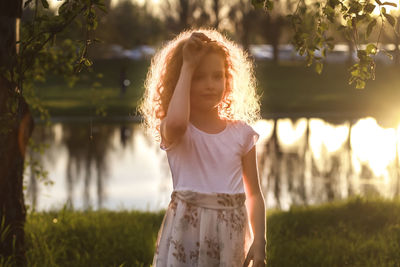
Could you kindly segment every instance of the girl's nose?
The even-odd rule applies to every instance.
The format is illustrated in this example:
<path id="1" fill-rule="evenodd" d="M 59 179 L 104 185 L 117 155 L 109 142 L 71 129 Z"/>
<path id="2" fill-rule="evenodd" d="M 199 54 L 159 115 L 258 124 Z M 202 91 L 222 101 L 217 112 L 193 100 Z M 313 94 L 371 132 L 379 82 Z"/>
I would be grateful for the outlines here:
<path id="1" fill-rule="evenodd" d="M 206 88 L 209 89 L 213 89 L 213 81 L 211 76 L 208 76 L 206 79 Z"/>

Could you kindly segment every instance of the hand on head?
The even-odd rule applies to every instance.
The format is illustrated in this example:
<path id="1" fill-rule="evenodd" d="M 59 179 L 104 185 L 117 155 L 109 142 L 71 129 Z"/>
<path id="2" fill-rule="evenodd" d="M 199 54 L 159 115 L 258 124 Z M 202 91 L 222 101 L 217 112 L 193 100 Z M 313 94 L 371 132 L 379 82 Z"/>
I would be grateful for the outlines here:
<path id="1" fill-rule="evenodd" d="M 205 54 L 207 51 L 207 44 L 212 41 L 212 40 L 203 33 L 199 32 L 194 32 L 186 42 L 183 47 L 183 62 L 194 68 L 198 65 L 201 59 Z"/>

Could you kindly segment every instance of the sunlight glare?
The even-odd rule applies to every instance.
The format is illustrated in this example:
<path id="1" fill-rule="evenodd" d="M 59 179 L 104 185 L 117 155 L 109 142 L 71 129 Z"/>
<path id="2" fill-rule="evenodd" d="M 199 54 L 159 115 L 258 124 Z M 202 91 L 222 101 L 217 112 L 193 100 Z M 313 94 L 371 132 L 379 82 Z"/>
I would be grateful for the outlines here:
<path id="1" fill-rule="evenodd" d="M 277 134 L 279 142 L 284 146 L 291 146 L 295 144 L 302 138 L 305 133 L 307 126 L 307 120 L 303 118 L 298 120 L 293 124 L 293 123 L 291 119 L 279 119 L 277 123 Z"/>
<path id="2" fill-rule="evenodd" d="M 392 128 L 385 129 L 379 126 L 374 118 L 368 117 L 368 118 L 359 120 L 352 128 L 351 141 L 351 146 L 354 154 L 359 161 L 363 163 L 367 163 L 371 168 L 375 175 L 380 176 L 386 173 L 388 165 L 395 159 L 396 149 L 396 131 Z"/>
<path id="3" fill-rule="evenodd" d="M 320 160 L 322 151 L 325 148 L 328 153 L 332 153 L 338 151 L 343 145 L 346 141 L 348 137 L 348 126 L 344 125 L 340 125 L 336 126 L 328 123 L 320 119 L 310 119 L 310 143 L 311 149 L 315 158 Z"/>
<path id="4" fill-rule="evenodd" d="M 50 9 L 58 9 L 61 5 L 62 4 L 66 1 L 63 0 L 52 0 L 48 1 Z"/>
<path id="5" fill-rule="evenodd" d="M 61 144 L 63 137 L 63 128 L 61 123 L 55 123 L 53 126 L 54 140 L 55 144 Z"/>
<path id="6" fill-rule="evenodd" d="M 400 158 L 400 123 L 397 128 L 396 134 L 397 146 L 397 151 L 398 161 Z"/>
<path id="7" fill-rule="evenodd" d="M 268 140 L 271 136 L 273 131 L 273 127 L 274 127 L 273 121 L 269 120 L 259 120 L 253 124 L 252 125 L 253 129 L 259 134 L 259 141 L 257 142 L 261 143 Z"/>
<path id="8" fill-rule="evenodd" d="M 393 3 L 397 5 L 397 7 L 394 7 L 389 5 L 385 5 L 386 13 L 389 14 L 393 13 L 398 15 L 400 6 L 400 1 L 396 1 L 390 0 L 392 1 L 381 1 L 384 3 Z M 380 14 L 380 9 L 377 3 L 375 3 L 376 5 L 375 9 L 373 10 L 372 15 L 379 16 Z"/>

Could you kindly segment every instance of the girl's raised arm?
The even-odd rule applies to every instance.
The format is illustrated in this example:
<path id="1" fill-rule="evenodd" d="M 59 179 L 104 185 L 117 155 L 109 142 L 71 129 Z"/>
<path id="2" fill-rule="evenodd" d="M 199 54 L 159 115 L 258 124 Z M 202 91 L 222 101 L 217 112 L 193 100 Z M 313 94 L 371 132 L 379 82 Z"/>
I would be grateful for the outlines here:
<path id="1" fill-rule="evenodd" d="M 193 74 L 201 59 L 206 52 L 206 43 L 210 41 L 210 40 L 205 34 L 196 32 L 191 35 L 191 36 L 186 42 L 183 47 L 183 63 L 181 68 L 180 75 L 168 107 L 167 114 L 161 124 L 161 135 L 168 145 L 173 143 L 181 137 L 185 133 L 187 125 L 189 121 L 190 113 L 190 91 L 192 78 Z"/>

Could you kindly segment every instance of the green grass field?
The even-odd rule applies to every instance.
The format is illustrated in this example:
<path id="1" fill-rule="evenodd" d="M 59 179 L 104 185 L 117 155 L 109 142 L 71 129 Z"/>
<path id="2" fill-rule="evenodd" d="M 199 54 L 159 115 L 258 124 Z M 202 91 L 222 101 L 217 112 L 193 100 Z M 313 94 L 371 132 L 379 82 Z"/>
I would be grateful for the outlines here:
<path id="1" fill-rule="evenodd" d="M 277 65 L 264 61 L 258 61 L 255 68 L 259 92 L 262 96 L 262 111 L 264 115 L 275 113 L 322 113 L 329 112 L 345 114 L 349 113 L 373 115 L 390 114 L 398 109 L 400 102 L 400 77 L 399 73 L 400 67 L 390 66 L 377 66 L 376 80 L 369 82 L 364 90 L 358 90 L 347 84 L 349 75 L 346 66 L 342 64 L 326 64 L 323 72 L 320 76 L 311 68 L 305 67 L 303 62 L 281 63 Z M 53 116 L 94 116 L 96 108 L 104 108 L 108 116 L 127 116 L 135 114 L 137 103 L 143 92 L 143 84 L 150 61 L 99 60 L 95 62 L 92 73 L 81 75 L 81 80 L 74 87 L 68 87 L 62 78 L 50 77 L 46 83 L 36 84 L 38 95 Z M 121 97 L 119 84 L 121 67 L 124 62 L 128 65 L 126 78 L 132 81 L 125 95 Z M 94 77 L 100 72 L 104 77 L 98 80 L 102 85 L 93 88 Z"/>
<path id="2" fill-rule="evenodd" d="M 377 267 L 400 266 L 400 200 L 393 201 L 376 199 L 372 200 L 358 198 L 312 207 L 298 207 L 286 212 L 278 211 L 269 211 L 267 217 L 267 267 L 322 267 L 339 267 L 348 266 Z M 63 210 L 59 211 L 34 213 L 29 214 L 25 225 L 27 252 L 29 266 L 44 267 L 49 266 L 86 266 L 149 266 L 152 260 L 157 233 L 163 217 L 163 212 L 155 213 L 132 211 L 86 211 L 86 212 Z"/>
<path id="3" fill-rule="evenodd" d="M 90 211 L 84 212 L 63 210 L 56 212 L 29 214 L 25 225 L 28 265 L 37 267 L 56 266 L 92 267 L 101 266 L 150 266 L 152 258 L 158 229 L 162 221 L 163 213 L 153 213 L 134 211 Z"/>

